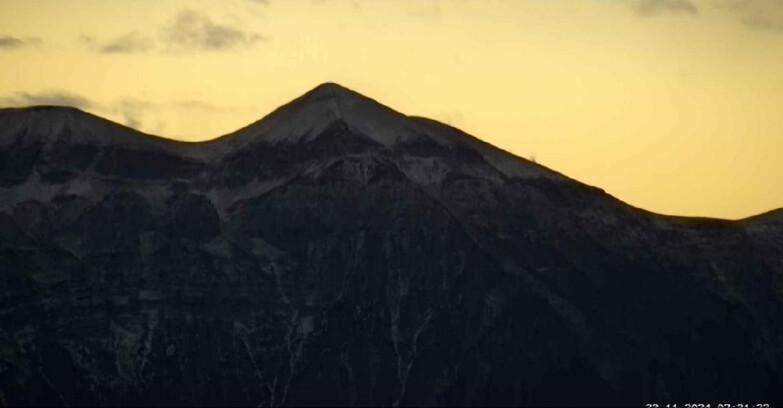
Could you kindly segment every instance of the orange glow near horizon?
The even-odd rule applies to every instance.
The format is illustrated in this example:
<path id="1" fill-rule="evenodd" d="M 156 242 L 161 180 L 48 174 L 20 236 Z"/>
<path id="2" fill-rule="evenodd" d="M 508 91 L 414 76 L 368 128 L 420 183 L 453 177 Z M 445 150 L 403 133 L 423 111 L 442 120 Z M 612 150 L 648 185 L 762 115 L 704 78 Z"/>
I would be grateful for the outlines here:
<path id="1" fill-rule="evenodd" d="M 321 83 L 334 81 L 409 115 L 424 116 L 446 122 L 506 150 L 603 189 L 630 204 L 659 213 L 736 219 L 783 207 L 783 2 L 752 0 L 701 1 L 501 0 L 404 1 L 278 0 L 183 1 L 179 0 L 7 0 L 0 2 L 0 106 L 68 104 L 152 134 L 187 141 L 207 140 L 243 127 Z"/>

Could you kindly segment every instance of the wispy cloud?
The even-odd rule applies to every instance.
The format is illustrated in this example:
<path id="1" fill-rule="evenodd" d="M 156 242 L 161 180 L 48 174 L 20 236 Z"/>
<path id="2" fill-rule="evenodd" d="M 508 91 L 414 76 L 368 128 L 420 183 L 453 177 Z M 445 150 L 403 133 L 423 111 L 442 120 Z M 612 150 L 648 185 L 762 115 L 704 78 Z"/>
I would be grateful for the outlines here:
<path id="1" fill-rule="evenodd" d="M 252 109 L 247 107 L 229 106 L 222 106 L 213 104 L 199 100 L 190 99 L 188 100 L 182 100 L 168 103 L 167 106 L 180 109 L 196 110 L 214 112 L 220 112 L 225 113 L 243 111 L 243 110 Z"/>
<path id="2" fill-rule="evenodd" d="M 148 101 L 136 99 L 137 98 L 124 98 L 116 104 L 107 107 L 107 110 L 117 112 L 123 119 L 123 123 L 127 126 L 136 129 L 141 129 L 144 127 L 143 118 L 147 113 L 155 108 L 155 104 Z"/>
<path id="3" fill-rule="evenodd" d="M 44 105 L 67 106 L 83 109 L 91 108 L 97 106 L 94 102 L 80 95 L 66 91 L 58 90 L 36 93 L 18 92 L 9 96 L 4 97 L 0 97 L 0 106 L 11 107 Z"/>
<path id="4" fill-rule="evenodd" d="M 41 44 L 42 40 L 37 37 L 29 37 L 21 38 L 9 35 L 2 35 L 0 38 L 0 51 L 6 50 L 12 50 L 32 46 L 36 46 Z"/>
<path id="5" fill-rule="evenodd" d="M 690 0 L 637 0 L 630 3 L 637 15 L 644 17 L 650 17 L 675 14 L 694 16 L 698 15 L 698 8 Z"/>
<path id="6" fill-rule="evenodd" d="M 240 112 L 255 111 L 256 107 L 244 106 L 226 106 L 218 105 L 196 99 L 192 99 L 158 102 L 132 97 L 126 97 L 115 103 L 103 106 L 100 111 L 120 116 L 123 124 L 135 129 L 147 129 L 159 131 L 167 125 L 157 113 L 163 111 L 177 111 L 195 115 L 214 114 L 231 114 Z M 152 126 L 148 124 L 157 124 Z"/>
<path id="7" fill-rule="evenodd" d="M 725 11 L 736 17 L 738 22 L 746 28 L 757 31 L 783 35 L 783 1 L 732 0 L 725 0 L 723 1 L 710 3 L 713 7 L 719 10 Z"/>
<path id="8" fill-rule="evenodd" d="M 125 54 L 146 52 L 152 50 L 155 46 L 154 41 L 149 37 L 143 35 L 136 31 L 120 35 L 104 42 L 100 41 L 93 36 L 82 34 L 76 40 L 95 52 L 106 54 Z"/>
<path id="9" fill-rule="evenodd" d="M 783 19 L 776 21 L 764 16 L 757 15 L 747 17 L 742 20 L 744 25 L 749 28 L 758 30 L 765 31 L 777 34 L 783 34 Z"/>
<path id="10" fill-rule="evenodd" d="M 137 30 L 129 33 L 116 37 L 99 46 L 98 50 L 103 53 L 132 53 L 150 51 L 154 46 L 154 42 L 152 39 L 141 34 Z"/>
<path id="11" fill-rule="evenodd" d="M 231 49 L 250 45 L 268 38 L 257 33 L 247 31 L 227 25 L 215 23 L 207 16 L 190 9 L 181 11 L 173 22 L 161 29 L 161 40 L 174 51 L 193 50 L 210 51 Z"/>
<path id="12" fill-rule="evenodd" d="M 117 103 L 103 104 L 98 103 L 82 95 L 64 90 L 54 90 L 36 93 L 19 92 L 6 97 L 0 97 L 0 107 L 22 107 L 46 105 L 74 107 L 83 110 L 88 110 L 105 115 L 117 115 L 122 118 L 121 122 L 127 126 L 137 129 L 143 128 L 142 117 L 149 111 L 155 108 L 155 105 L 149 102 L 130 98 L 124 98 Z"/>
<path id="13" fill-rule="evenodd" d="M 160 128 L 162 122 L 156 114 L 156 112 L 173 110 L 183 112 L 192 112 L 192 114 L 220 114 L 233 113 L 256 109 L 252 107 L 226 106 L 217 105 L 207 102 L 194 99 L 180 100 L 161 102 L 154 102 L 150 100 L 131 97 L 126 97 L 117 102 L 105 105 L 97 109 L 99 111 L 116 115 L 122 118 L 122 123 L 130 127 L 137 129 L 146 128 L 145 124 L 152 123 L 158 123 L 157 127 Z"/>
<path id="14" fill-rule="evenodd" d="M 160 111 L 178 111 L 195 115 L 214 114 L 228 114 L 251 111 L 255 111 L 256 107 L 246 106 L 226 106 L 218 105 L 196 99 L 190 99 L 158 102 L 134 97 L 125 97 L 105 103 L 100 103 L 79 94 L 63 90 L 53 90 L 39 93 L 18 92 L 5 96 L 0 96 L 0 107 L 23 107 L 44 105 L 67 106 L 89 111 L 104 116 L 111 118 L 129 127 L 140 130 L 147 129 L 149 124 L 153 124 L 150 130 L 161 130 L 166 124 L 161 119 Z"/>

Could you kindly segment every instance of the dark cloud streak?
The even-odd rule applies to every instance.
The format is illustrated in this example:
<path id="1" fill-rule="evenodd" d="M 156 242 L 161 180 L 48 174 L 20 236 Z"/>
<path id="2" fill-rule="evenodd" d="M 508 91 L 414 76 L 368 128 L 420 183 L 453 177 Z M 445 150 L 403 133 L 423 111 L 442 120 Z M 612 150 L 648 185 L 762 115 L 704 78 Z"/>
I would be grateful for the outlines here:
<path id="1" fill-rule="evenodd" d="M 737 18 L 739 22 L 746 28 L 751 30 L 773 34 L 783 35 L 783 1 L 772 2 L 768 1 L 736 0 L 725 0 L 725 2 L 716 2 L 712 4 L 716 9 L 728 11 Z"/>
<path id="2" fill-rule="evenodd" d="M 66 91 L 57 90 L 39 93 L 18 92 L 8 97 L 0 97 L 0 105 L 7 106 L 35 106 L 39 105 L 68 106 L 83 109 L 91 108 L 97 106 L 94 102 L 80 95 Z"/>
<path id="3" fill-rule="evenodd" d="M 270 39 L 260 34 L 240 29 L 231 25 L 216 23 L 208 16 L 190 9 L 186 9 L 179 12 L 173 21 L 159 28 L 159 40 L 164 52 L 175 53 L 186 51 L 212 51 L 227 50 L 251 45 L 257 42 Z M 135 30 L 104 42 L 97 39 L 94 36 L 83 34 L 76 40 L 96 53 L 109 54 L 119 54 L 142 53 L 150 51 L 156 48 L 156 42 L 150 37 L 146 36 Z M 263 1 L 254 1 L 261 4 L 268 4 Z"/>
<path id="4" fill-rule="evenodd" d="M 173 50 L 193 50 L 210 51 L 232 49 L 242 46 L 247 46 L 267 38 L 257 33 L 249 32 L 227 25 L 215 23 L 208 17 L 193 10 L 187 9 L 181 11 L 170 25 L 163 27 L 161 31 L 161 40 Z"/>
<path id="5" fill-rule="evenodd" d="M 243 106 L 220 106 L 196 99 L 178 100 L 166 102 L 154 102 L 149 100 L 126 97 L 112 103 L 99 103 L 79 94 L 63 90 L 54 90 L 39 93 L 17 92 L 7 96 L 0 96 L 0 107 L 61 106 L 73 107 L 102 115 L 112 116 L 121 118 L 120 122 L 129 127 L 140 130 L 151 121 L 158 124 L 158 128 L 165 125 L 156 114 L 160 110 L 181 110 L 193 112 L 193 114 L 204 114 L 208 113 L 227 114 L 251 110 L 256 111 L 255 107 Z"/>
<path id="6" fill-rule="evenodd" d="M 103 53 L 130 53 L 145 52 L 154 48 L 154 43 L 152 39 L 141 35 L 138 31 L 134 31 L 127 34 L 119 36 L 105 43 L 99 47 L 99 51 Z"/>
<path id="7" fill-rule="evenodd" d="M 757 30 L 770 32 L 776 34 L 783 34 L 783 21 L 774 21 L 770 19 L 760 16 L 755 16 L 743 19 L 743 23 L 746 27 Z"/>
<path id="8" fill-rule="evenodd" d="M 41 39 L 37 37 L 33 37 L 21 38 L 9 35 L 0 36 L 0 51 L 7 50 L 12 50 L 21 48 L 25 47 L 34 46 L 38 45 L 42 43 Z"/>
<path id="9" fill-rule="evenodd" d="M 133 31 L 119 36 L 105 42 L 100 42 L 93 36 L 83 34 L 79 36 L 77 40 L 88 48 L 97 53 L 110 54 L 119 54 L 142 53 L 152 50 L 155 46 L 154 41 L 150 38 L 141 34 L 137 31 Z"/>
<path id="10" fill-rule="evenodd" d="M 687 0 L 638 0 L 630 3 L 637 15 L 643 17 L 652 17 L 657 16 L 677 14 L 694 16 L 698 16 L 698 8 L 691 2 Z"/>

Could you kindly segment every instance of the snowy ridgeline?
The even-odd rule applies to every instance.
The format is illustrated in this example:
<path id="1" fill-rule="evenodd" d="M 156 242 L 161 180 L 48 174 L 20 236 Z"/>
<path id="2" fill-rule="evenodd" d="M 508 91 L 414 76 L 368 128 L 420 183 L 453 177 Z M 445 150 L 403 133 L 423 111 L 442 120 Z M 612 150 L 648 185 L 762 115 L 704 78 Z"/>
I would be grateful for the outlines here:
<path id="1" fill-rule="evenodd" d="M 404 156 L 407 152 L 422 155 L 416 149 L 420 145 L 436 146 L 441 154 L 447 155 L 459 149 L 467 149 L 479 153 L 490 166 L 505 176 L 515 178 L 547 177 L 561 179 L 561 175 L 490 145 L 447 125 L 431 120 L 406 116 L 366 97 L 335 84 L 323 84 L 270 114 L 263 119 L 233 133 L 206 142 L 196 143 L 178 142 L 145 134 L 73 108 L 55 107 L 42 107 L 0 110 L 0 149 L 11 151 L 22 146 L 40 145 L 42 149 L 35 159 L 45 159 L 64 147 L 85 145 L 113 149 L 150 150 L 210 163 L 219 162 L 251 146 L 293 146 L 314 141 L 336 122 L 343 122 L 353 135 L 360 135 L 380 150 L 395 151 Z"/>

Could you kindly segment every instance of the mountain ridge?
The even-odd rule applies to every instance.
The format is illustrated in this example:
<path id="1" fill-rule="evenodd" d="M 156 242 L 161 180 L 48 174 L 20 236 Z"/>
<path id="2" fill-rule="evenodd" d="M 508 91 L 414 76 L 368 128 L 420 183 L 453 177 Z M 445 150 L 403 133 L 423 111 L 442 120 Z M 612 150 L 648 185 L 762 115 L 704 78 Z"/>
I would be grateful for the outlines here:
<path id="1" fill-rule="evenodd" d="M 25 116 L 26 125 L 38 124 L 50 127 L 49 132 L 58 127 L 78 126 L 81 122 L 95 124 L 102 130 L 90 133 L 90 126 L 83 126 L 91 136 L 84 139 L 65 142 L 79 144 L 110 145 L 114 143 L 134 147 L 141 146 L 160 149 L 168 153 L 205 161 L 219 161 L 238 150 L 254 144 L 274 145 L 278 143 L 293 144 L 310 141 L 330 125 L 341 122 L 359 134 L 386 148 L 393 148 L 400 144 L 405 144 L 406 140 L 398 140 L 392 131 L 379 138 L 371 138 L 367 134 L 378 134 L 378 126 L 363 124 L 351 125 L 355 111 L 340 107 L 344 104 L 363 107 L 363 112 L 383 112 L 381 121 L 387 128 L 389 122 L 394 123 L 394 132 L 412 132 L 416 134 L 426 134 L 425 139 L 445 147 L 466 146 L 482 153 L 485 159 L 506 176 L 513 177 L 547 176 L 572 180 L 584 184 L 561 173 L 490 144 L 455 127 L 430 118 L 405 115 L 373 99 L 333 82 L 325 82 L 267 114 L 260 119 L 234 131 L 208 140 L 194 142 L 173 139 L 146 133 L 74 107 L 45 105 L 16 108 L 0 108 L 0 147 L 6 147 L 17 141 L 1 133 L 9 128 L 3 121 L 15 116 Z M 764 222 L 783 207 L 758 214 L 736 219 L 696 216 L 681 216 L 657 213 L 622 202 L 626 205 L 657 216 L 687 219 L 716 220 L 734 222 Z M 46 113 L 60 117 L 60 121 L 37 117 L 36 113 Z M 302 123 L 298 117 L 316 116 L 315 123 Z M 282 123 L 294 123 L 294 127 L 281 132 L 278 128 Z M 95 137 L 99 132 L 112 133 L 116 135 Z M 409 143 L 422 141 L 408 138 Z M 602 191 L 599 187 L 589 186 Z M 47 133 L 39 130 L 38 134 Z M 48 139 L 45 144 L 53 142 Z M 114 132 L 107 131 L 114 128 Z"/>
<path id="2" fill-rule="evenodd" d="M 101 120 L 72 120 L 82 114 L 54 110 L 54 119 L 30 124 L 28 116 L 0 113 L 0 392 L 2 405 L 230 405 L 234 406 L 371 405 L 602 405 L 635 406 L 654 401 L 760 401 L 783 404 L 783 259 L 783 224 L 695 219 L 657 215 L 628 205 L 597 188 L 586 185 L 491 146 L 455 128 L 429 120 L 405 116 L 329 84 L 282 107 L 230 137 L 200 144 L 161 144 Z M 762 218 L 775 221 L 778 211 Z"/>

